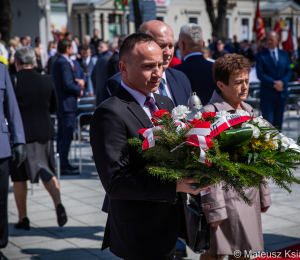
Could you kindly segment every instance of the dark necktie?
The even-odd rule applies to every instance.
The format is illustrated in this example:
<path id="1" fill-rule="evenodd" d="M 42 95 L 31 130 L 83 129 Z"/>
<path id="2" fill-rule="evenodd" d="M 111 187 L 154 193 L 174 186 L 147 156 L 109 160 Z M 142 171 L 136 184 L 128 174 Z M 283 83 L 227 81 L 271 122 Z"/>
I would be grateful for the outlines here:
<path id="1" fill-rule="evenodd" d="M 274 49 L 272 52 L 271 50 L 271 55 L 273 59 L 275 66 L 277 66 L 277 61 Z"/>
<path id="2" fill-rule="evenodd" d="M 151 116 L 156 112 L 158 111 L 157 107 L 156 107 L 154 99 L 150 96 L 147 96 L 144 105 L 149 108 L 151 115 Z"/>
<path id="3" fill-rule="evenodd" d="M 163 79 L 162 77 L 161 82 L 159 86 L 160 90 L 161 90 L 161 94 L 165 96 L 168 96 L 166 90 L 164 77 Z"/>
<path id="4" fill-rule="evenodd" d="M 71 67 L 74 72 L 76 71 L 76 69 L 72 61 L 70 61 L 70 63 Z"/>

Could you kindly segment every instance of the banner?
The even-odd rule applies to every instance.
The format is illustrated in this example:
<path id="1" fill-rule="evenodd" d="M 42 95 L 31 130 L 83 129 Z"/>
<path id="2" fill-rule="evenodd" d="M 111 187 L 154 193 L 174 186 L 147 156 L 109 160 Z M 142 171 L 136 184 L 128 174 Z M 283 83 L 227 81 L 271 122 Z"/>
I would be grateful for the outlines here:
<path id="1" fill-rule="evenodd" d="M 253 26 L 253 32 L 257 33 L 256 34 L 256 42 L 257 42 L 265 36 L 264 24 L 263 21 L 262 16 L 260 12 L 259 5 L 259 0 L 257 0 L 257 9 L 255 18 Z"/>

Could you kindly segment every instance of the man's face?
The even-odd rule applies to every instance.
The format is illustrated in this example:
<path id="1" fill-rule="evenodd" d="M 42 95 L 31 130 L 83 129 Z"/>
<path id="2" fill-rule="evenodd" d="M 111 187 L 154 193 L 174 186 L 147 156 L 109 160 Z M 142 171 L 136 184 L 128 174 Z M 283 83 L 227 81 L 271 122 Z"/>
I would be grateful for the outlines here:
<path id="1" fill-rule="evenodd" d="M 122 79 L 125 84 L 135 90 L 138 91 L 146 96 L 151 92 L 151 93 L 155 92 L 158 88 L 162 77 L 163 69 L 163 62 L 162 51 L 158 45 L 154 42 L 149 43 L 141 43 L 136 45 L 133 51 L 130 55 L 130 57 L 126 57 L 125 61 L 120 61 L 120 69 L 122 73 Z"/>
<path id="2" fill-rule="evenodd" d="M 222 43 L 218 43 L 217 46 L 218 51 L 220 52 L 224 50 L 224 44 Z"/>
<path id="3" fill-rule="evenodd" d="M 90 49 L 86 49 L 88 50 L 81 50 L 81 55 L 83 59 L 87 59 L 91 54 L 91 53 Z"/>
<path id="4" fill-rule="evenodd" d="M 67 52 L 70 57 L 73 53 L 73 45 L 72 44 L 69 48 L 68 46 L 66 50 Z"/>
<path id="5" fill-rule="evenodd" d="M 173 32 L 171 28 L 165 25 L 164 26 L 160 26 L 160 28 L 154 31 L 149 31 L 148 34 L 152 36 L 156 41 L 161 48 L 163 53 L 163 70 L 165 71 L 168 67 L 173 57 L 174 53 L 174 36 Z"/>
<path id="6" fill-rule="evenodd" d="M 98 46 L 98 53 L 100 54 L 108 50 L 108 46 L 106 44 L 102 43 L 101 42 Z"/>
<path id="7" fill-rule="evenodd" d="M 84 39 L 84 44 L 89 45 L 90 44 L 90 40 L 88 39 Z"/>
<path id="8" fill-rule="evenodd" d="M 94 30 L 94 36 L 97 37 L 99 36 L 99 34 L 98 30 Z"/>
<path id="9" fill-rule="evenodd" d="M 276 48 L 278 43 L 278 41 L 276 35 L 277 34 L 269 33 L 266 40 L 266 44 L 267 48 L 272 49 L 272 50 Z"/>
<path id="10" fill-rule="evenodd" d="M 23 38 L 21 42 L 22 46 L 26 46 L 28 43 L 26 38 Z"/>

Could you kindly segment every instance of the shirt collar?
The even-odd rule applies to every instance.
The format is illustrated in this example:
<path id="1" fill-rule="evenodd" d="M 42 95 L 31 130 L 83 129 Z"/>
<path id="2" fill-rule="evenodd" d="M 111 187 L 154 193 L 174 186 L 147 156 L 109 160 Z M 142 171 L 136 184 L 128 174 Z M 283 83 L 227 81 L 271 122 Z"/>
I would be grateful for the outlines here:
<path id="1" fill-rule="evenodd" d="M 125 85 L 123 81 L 121 81 L 121 84 L 123 88 L 129 92 L 140 105 L 142 107 L 143 107 L 146 100 L 146 96 L 141 93 L 137 91 L 132 89 Z M 149 96 L 150 96 L 155 100 L 153 93 L 149 93 L 148 97 Z"/>
<path id="2" fill-rule="evenodd" d="M 188 58 L 192 56 L 201 55 L 203 54 L 200 52 L 194 52 L 192 53 L 191 53 L 185 56 L 184 61 Z"/>
<path id="3" fill-rule="evenodd" d="M 270 52 L 274 51 L 277 55 L 278 51 L 278 48 L 277 47 L 274 49 L 273 50 L 268 48 L 269 52 Z"/>
<path id="4" fill-rule="evenodd" d="M 62 56 L 69 62 L 70 62 L 70 58 L 65 55 L 66 54 L 61 54 L 61 56 Z"/>
<path id="5" fill-rule="evenodd" d="M 162 75 L 162 77 L 165 81 L 165 84 L 167 82 L 166 77 L 166 75 L 165 70 Z"/>

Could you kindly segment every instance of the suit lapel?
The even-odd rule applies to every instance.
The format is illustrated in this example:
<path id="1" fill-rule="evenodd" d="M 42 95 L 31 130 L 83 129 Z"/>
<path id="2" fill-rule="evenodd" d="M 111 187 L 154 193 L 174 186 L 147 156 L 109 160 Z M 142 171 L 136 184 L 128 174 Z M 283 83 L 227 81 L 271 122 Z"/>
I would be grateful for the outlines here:
<path id="1" fill-rule="evenodd" d="M 154 93 L 155 102 L 157 107 L 159 110 L 163 109 L 167 109 L 166 103 L 161 99 L 164 99 L 160 97 L 162 97 L 162 95 L 156 94 Z M 170 110 L 169 112 L 171 112 Z"/>
<path id="2" fill-rule="evenodd" d="M 176 107 L 180 102 L 179 97 L 181 92 L 179 88 L 178 89 L 178 84 L 176 84 L 176 80 L 172 77 L 171 72 L 170 74 L 167 68 L 166 72 L 166 76 L 167 82 L 168 83 L 170 87 L 170 92 L 171 90 L 174 101 Z M 176 92 L 176 96 L 175 94 Z"/>
<path id="3" fill-rule="evenodd" d="M 128 108 L 131 112 L 139 121 L 142 125 L 143 127 L 147 128 L 152 127 L 152 123 L 148 116 L 140 105 L 129 92 L 124 89 L 120 84 L 116 92 L 115 96 L 116 96 L 121 100 L 124 102 L 128 103 Z"/>

